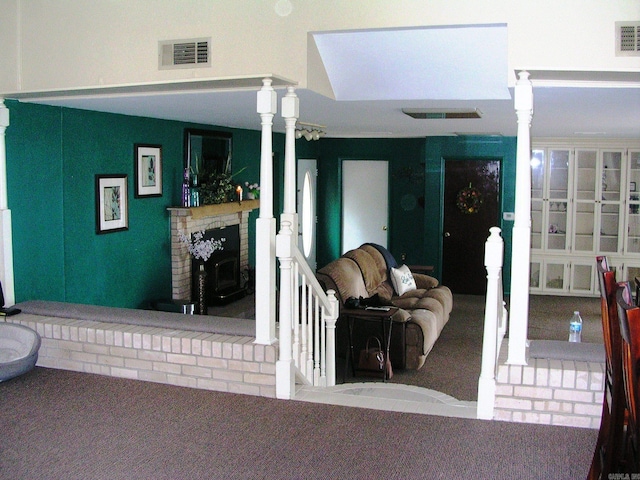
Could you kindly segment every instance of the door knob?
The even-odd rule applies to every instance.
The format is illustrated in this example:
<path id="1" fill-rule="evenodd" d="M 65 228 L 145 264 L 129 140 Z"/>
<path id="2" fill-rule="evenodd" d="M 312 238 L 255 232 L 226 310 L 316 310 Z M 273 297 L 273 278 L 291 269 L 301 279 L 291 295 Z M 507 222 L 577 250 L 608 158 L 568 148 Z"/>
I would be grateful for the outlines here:
<path id="1" fill-rule="evenodd" d="M 386 225 L 382 227 L 382 230 L 385 231 L 387 230 L 387 226 Z"/>
<path id="2" fill-rule="evenodd" d="M 446 238 L 450 237 L 452 235 L 448 232 L 444 232 L 443 236 Z"/>

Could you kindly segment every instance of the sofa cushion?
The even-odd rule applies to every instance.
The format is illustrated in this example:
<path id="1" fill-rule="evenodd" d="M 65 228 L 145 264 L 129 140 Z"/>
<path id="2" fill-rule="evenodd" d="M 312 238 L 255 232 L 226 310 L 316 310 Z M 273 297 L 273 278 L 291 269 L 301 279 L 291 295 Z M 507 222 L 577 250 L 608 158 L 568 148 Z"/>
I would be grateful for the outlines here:
<path id="1" fill-rule="evenodd" d="M 391 280 L 394 287 L 395 292 L 400 296 L 408 292 L 416 289 L 416 283 L 410 270 L 405 264 L 400 267 L 396 268 L 391 268 Z"/>
<path id="2" fill-rule="evenodd" d="M 359 298 L 362 297 L 369 297 L 360 269 L 356 262 L 351 259 L 345 257 L 341 257 L 327 265 L 318 271 L 319 277 L 325 275 L 333 282 L 342 302 L 351 297 Z M 325 281 L 327 288 L 334 288 L 329 282 Z"/>

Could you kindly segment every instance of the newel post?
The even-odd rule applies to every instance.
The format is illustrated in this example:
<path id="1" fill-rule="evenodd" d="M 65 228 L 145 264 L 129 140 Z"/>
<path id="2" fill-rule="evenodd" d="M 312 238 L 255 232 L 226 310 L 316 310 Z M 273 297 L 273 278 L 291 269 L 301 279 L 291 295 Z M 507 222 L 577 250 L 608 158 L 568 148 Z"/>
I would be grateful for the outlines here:
<path id="1" fill-rule="evenodd" d="M 6 168 L 7 164 L 5 135 L 6 129 L 9 125 L 9 110 L 4 103 L 4 99 L 0 97 L 0 225 L 1 231 L 0 242 L 0 278 L 4 293 L 5 306 L 11 306 L 15 304 L 14 272 L 13 267 L 12 228 L 11 212 L 8 208 L 7 177 L 7 172 Z"/>
<path id="2" fill-rule="evenodd" d="M 493 226 L 490 230 L 490 235 L 485 244 L 485 265 L 487 272 L 487 288 L 485 308 L 483 343 L 481 371 L 478 388 L 477 419 L 493 419 L 496 384 L 495 380 L 498 343 L 498 307 L 502 308 L 502 290 L 499 284 L 501 280 L 501 271 L 503 264 L 504 243 L 500 235 L 501 229 Z"/>
<path id="3" fill-rule="evenodd" d="M 511 281 L 510 298 L 509 350 L 507 364 L 526 365 L 526 351 L 529 305 L 530 255 L 531 207 L 531 150 L 530 129 L 533 112 L 533 91 L 528 71 L 519 72 L 519 78 L 515 87 L 515 96 L 514 103 L 518 122 L 517 137 L 516 165 L 515 214 L 512 241 Z"/>
<path id="4" fill-rule="evenodd" d="M 261 153 L 260 176 L 261 193 L 259 217 L 256 221 L 256 285 L 255 292 L 256 314 L 256 344 L 272 345 L 276 340 L 275 327 L 276 314 L 275 310 L 276 300 L 276 265 L 275 246 L 276 222 L 273 216 L 273 200 L 272 131 L 273 119 L 277 109 L 277 95 L 271 84 L 271 78 L 264 78 L 262 88 L 257 94 L 257 110 L 261 118 Z"/>
<path id="5" fill-rule="evenodd" d="M 280 261 L 280 305 L 279 328 L 279 355 L 276 364 L 276 397 L 282 399 L 292 399 L 295 389 L 295 365 L 292 353 L 293 304 L 294 298 L 292 261 L 293 253 L 293 241 L 291 224 L 283 219 L 280 232 L 276 239 L 276 253 Z"/>

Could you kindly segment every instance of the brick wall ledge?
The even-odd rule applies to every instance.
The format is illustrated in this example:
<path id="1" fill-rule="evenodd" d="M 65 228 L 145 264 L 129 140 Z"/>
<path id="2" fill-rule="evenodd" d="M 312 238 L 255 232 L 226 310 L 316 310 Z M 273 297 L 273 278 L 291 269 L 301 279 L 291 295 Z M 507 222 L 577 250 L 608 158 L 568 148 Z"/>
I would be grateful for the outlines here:
<path id="1" fill-rule="evenodd" d="M 532 358 L 528 356 L 526 366 L 506 364 L 507 346 L 505 341 L 501 349 L 496 380 L 496 393 L 494 407 L 494 419 L 507 421 L 567 426 L 598 429 L 600 425 L 604 393 L 604 358 L 600 361 L 585 361 L 572 359 Z"/>
<path id="2" fill-rule="evenodd" d="M 24 325 L 38 332 L 43 340 L 39 353 L 38 366 L 127 378 L 197 388 L 275 398 L 275 377 L 276 345 L 255 345 L 255 336 L 246 336 L 184 330 L 174 326 L 167 328 L 26 313 L 5 318 L 7 322 Z"/>

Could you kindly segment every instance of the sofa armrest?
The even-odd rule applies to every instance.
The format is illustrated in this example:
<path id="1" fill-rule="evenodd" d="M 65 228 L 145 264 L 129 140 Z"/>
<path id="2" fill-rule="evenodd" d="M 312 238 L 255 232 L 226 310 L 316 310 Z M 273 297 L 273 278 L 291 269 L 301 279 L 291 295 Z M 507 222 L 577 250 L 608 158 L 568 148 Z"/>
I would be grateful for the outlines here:
<path id="1" fill-rule="evenodd" d="M 401 323 L 405 323 L 411 319 L 411 315 L 408 311 L 401 308 L 397 308 L 399 309 L 393 314 L 392 319 L 395 322 Z"/>
<path id="2" fill-rule="evenodd" d="M 417 289 L 429 289 L 437 287 L 439 285 L 439 281 L 434 277 L 429 276 L 424 274 L 414 273 L 413 275 L 416 285 Z"/>

